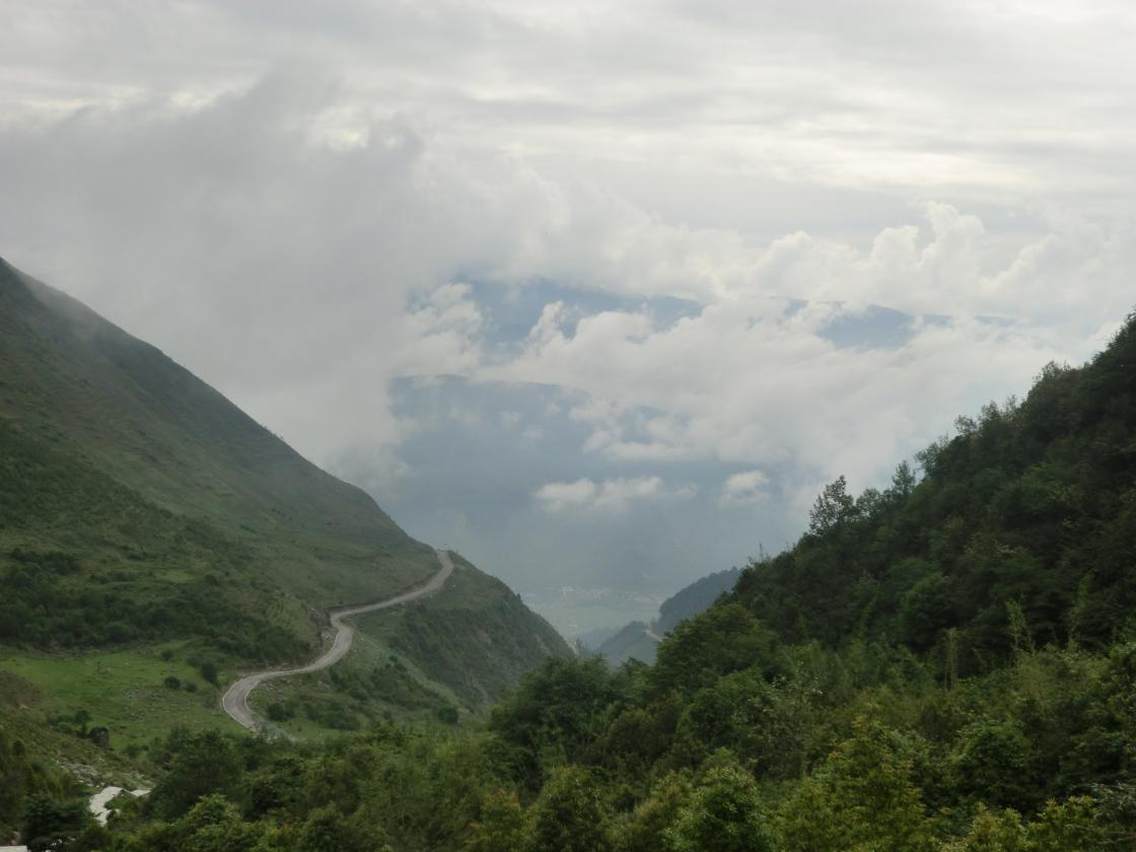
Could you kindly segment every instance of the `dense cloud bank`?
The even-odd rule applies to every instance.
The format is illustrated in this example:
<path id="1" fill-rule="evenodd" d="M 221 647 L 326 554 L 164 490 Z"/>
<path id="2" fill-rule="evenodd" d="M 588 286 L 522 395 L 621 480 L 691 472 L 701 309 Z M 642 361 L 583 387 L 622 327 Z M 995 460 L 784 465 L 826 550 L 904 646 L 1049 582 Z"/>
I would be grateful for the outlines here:
<path id="1" fill-rule="evenodd" d="M 208 4 L 88 6 L 79 2 L 16 3 L 0 44 L 0 253 L 163 347 L 311 456 L 366 486 L 413 531 L 465 548 L 520 585 L 558 581 L 673 586 L 795 536 L 815 489 L 841 472 L 857 487 L 875 483 L 964 411 L 1024 388 L 1047 360 L 1079 360 L 1101 346 L 1131 306 L 1136 255 L 1131 157 L 1134 16 L 1127 5 L 902 3 L 849 13 L 842 4 L 727 3 L 546 6 L 539 4 Z M 454 447 L 488 454 L 479 466 L 455 457 Z"/>

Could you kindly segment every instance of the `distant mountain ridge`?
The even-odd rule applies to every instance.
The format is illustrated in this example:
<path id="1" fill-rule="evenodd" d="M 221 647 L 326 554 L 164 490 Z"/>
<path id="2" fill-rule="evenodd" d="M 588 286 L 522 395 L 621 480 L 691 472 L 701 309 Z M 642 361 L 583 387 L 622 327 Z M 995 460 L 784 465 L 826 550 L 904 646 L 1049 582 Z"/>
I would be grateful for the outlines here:
<path id="1" fill-rule="evenodd" d="M 658 641 L 683 621 L 697 615 L 710 607 L 723 595 L 733 591 L 742 569 L 732 568 L 705 576 L 680 590 L 661 604 L 659 618 L 650 624 L 636 620 L 616 630 L 592 631 L 591 636 L 602 640 L 588 645 L 588 637 L 580 636 L 581 643 L 609 661 L 613 665 L 618 666 L 632 658 L 648 664 L 654 663 Z"/>
<path id="2" fill-rule="evenodd" d="M 605 641 L 595 651 L 614 666 L 619 666 L 632 659 L 649 664 L 655 662 L 656 648 L 658 641 L 651 625 L 641 621 L 633 621 L 626 625 Z"/>
<path id="3" fill-rule="evenodd" d="M 741 569 L 735 567 L 729 569 L 713 573 L 699 579 L 674 594 L 660 605 L 660 614 L 656 624 L 656 630 L 661 634 L 669 633 L 682 621 L 692 617 L 709 608 L 720 596 L 733 590 L 741 573 Z"/>

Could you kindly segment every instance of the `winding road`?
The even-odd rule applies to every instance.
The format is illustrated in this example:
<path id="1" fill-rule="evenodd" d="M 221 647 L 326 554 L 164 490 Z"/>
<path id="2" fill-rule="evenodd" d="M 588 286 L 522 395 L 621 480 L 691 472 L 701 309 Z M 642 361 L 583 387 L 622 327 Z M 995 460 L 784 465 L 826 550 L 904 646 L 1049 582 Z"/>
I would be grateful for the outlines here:
<path id="1" fill-rule="evenodd" d="M 455 569 L 448 552 L 438 549 L 436 553 L 441 566 L 440 570 L 425 583 L 411 590 L 379 602 L 339 608 L 330 612 L 330 621 L 335 633 L 331 647 L 314 661 L 302 667 L 271 670 L 249 674 L 232 684 L 224 694 L 221 701 L 224 711 L 239 724 L 253 732 L 259 731 L 262 725 L 248 705 L 249 696 L 255 688 L 266 681 L 316 672 L 330 667 L 344 657 L 350 649 L 354 638 L 354 629 L 343 620 L 354 616 L 400 605 L 433 594 L 442 588 Z"/>

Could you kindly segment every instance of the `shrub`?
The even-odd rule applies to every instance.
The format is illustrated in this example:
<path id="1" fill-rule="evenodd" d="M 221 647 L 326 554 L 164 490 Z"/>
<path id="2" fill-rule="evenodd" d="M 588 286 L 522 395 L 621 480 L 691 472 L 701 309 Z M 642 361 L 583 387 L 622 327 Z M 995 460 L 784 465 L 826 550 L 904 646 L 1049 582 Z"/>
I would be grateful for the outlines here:
<path id="1" fill-rule="evenodd" d="M 211 661 L 203 661 L 199 667 L 199 671 L 204 680 L 216 687 L 218 684 L 218 671 L 215 663 Z"/>

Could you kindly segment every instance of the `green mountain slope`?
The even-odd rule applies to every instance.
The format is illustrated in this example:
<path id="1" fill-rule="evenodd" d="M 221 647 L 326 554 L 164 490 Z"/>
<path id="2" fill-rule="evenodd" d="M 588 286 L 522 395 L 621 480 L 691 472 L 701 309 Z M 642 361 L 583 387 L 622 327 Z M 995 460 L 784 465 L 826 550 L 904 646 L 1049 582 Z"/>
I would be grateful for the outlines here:
<path id="1" fill-rule="evenodd" d="M 38 685 L 51 712 L 98 711 L 98 707 L 51 702 L 64 692 L 52 687 L 74 673 L 58 652 L 116 652 L 105 658 L 119 667 L 103 678 L 127 695 L 157 684 L 132 679 L 186 676 L 162 670 L 178 664 L 205 671 L 198 685 L 208 694 L 184 695 L 164 715 L 184 713 L 188 720 L 215 715 L 213 685 L 254 664 L 304 659 L 317 652 L 328 606 L 381 599 L 423 581 L 439 569 L 433 549 L 408 537 L 366 494 L 317 468 L 219 394 L 151 346 L 128 335 L 74 300 L 0 262 L 0 584 L 0 664 Z M 464 604 L 441 598 L 383 616 L 383 635 L 402 636 L 429 612 L 433 632 L 451 631 L 449 644 L 406 643 L 405 658 L 445 689 L 452 678 L 468 707 L 477 708 L 545 656 L 570 652 L 545 622 L 527 610 L 505 586 L 467 565 Z M 480 678 L 478 691 L 466 689 L 469 670 L 500 671 L 500 676 Z M 100 700 L 92 685 L 83 701 L 118 706 Z M 133 735 L 154 734 L 141 722 Z"/>
<path id="2" fill-rule="evenodd" d="M 268 574 L 321 606 L 378 597 L 428 576 L 433 569 L 433 553 L 404 534 L 361 490 L 335 479 L 307 461 L 214 390 L 153 347 L 135 339 L 70 298 L 27 277 L 0 260 L 0 418 L 17 431 L 24 444 L 40 439 L 82 460 L 157 509 L 197 518 L 266 556 Z M 365 568 L 376 557 L 384 557 L 380 571 Z"/>

